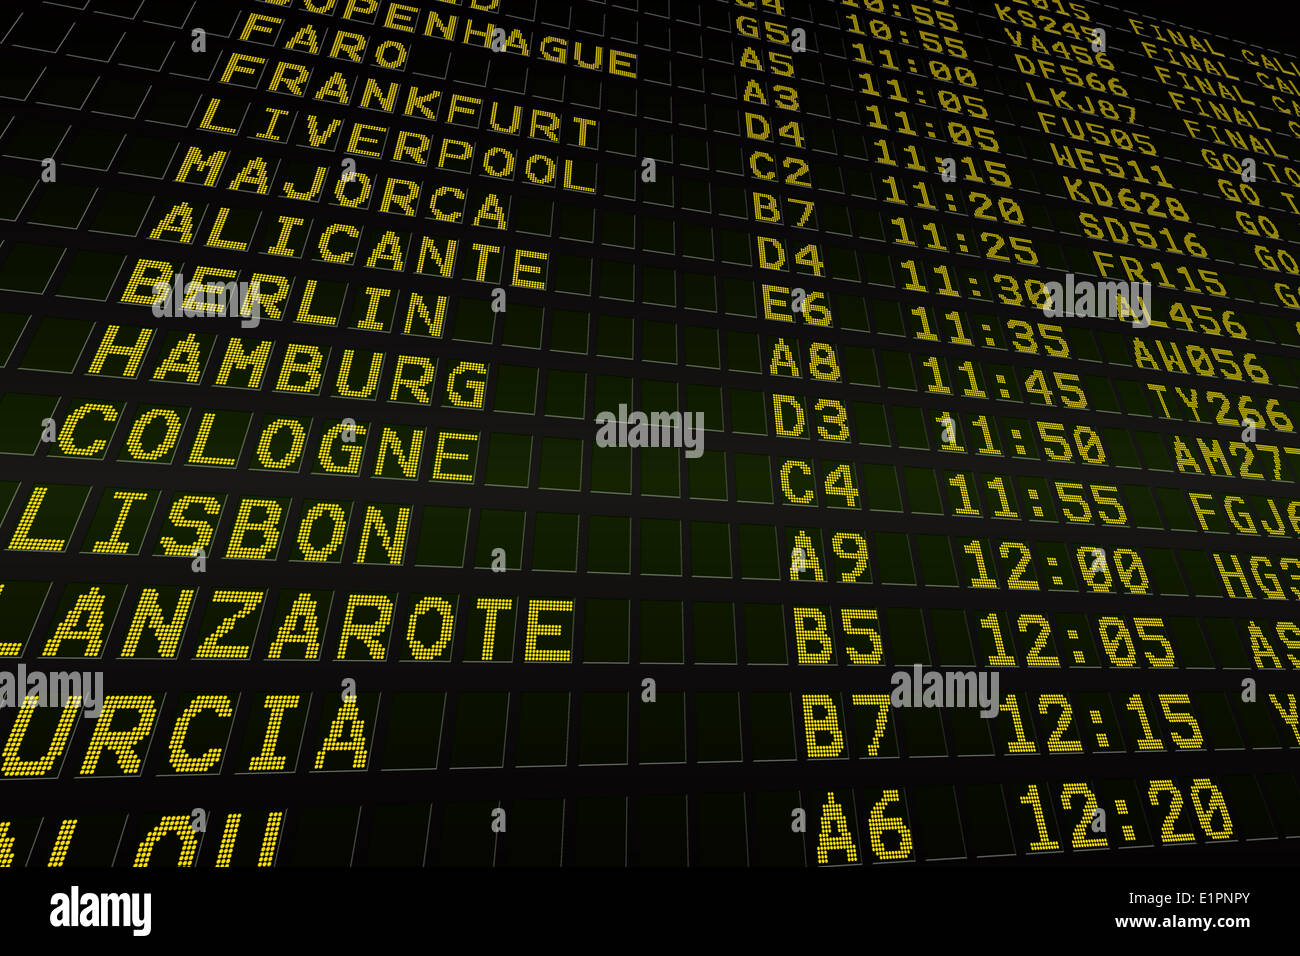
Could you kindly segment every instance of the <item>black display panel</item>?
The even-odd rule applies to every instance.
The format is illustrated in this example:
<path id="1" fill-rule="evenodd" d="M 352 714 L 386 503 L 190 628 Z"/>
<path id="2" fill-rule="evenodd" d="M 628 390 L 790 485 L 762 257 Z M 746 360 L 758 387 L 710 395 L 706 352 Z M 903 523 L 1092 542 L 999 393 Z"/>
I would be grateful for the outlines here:
<path id="1" fill-rule="evenodd" d="M 112 869 L 723 867 L 946 869 L 1288 864 L 1300 835 L 1300 550 L 1300 251 L 1300 67 L 1277 33 L 1185 7 L 1140 10 L 1087 0 L 460 2 L 68 0 L 14 4 L 0 14 L 0 728 L 0 866 Z M 1141 898 L 1102 915 L 1164 914 Z M 1226 898 L 1212 917 L 1247 914 L 1246 900 Z"/>

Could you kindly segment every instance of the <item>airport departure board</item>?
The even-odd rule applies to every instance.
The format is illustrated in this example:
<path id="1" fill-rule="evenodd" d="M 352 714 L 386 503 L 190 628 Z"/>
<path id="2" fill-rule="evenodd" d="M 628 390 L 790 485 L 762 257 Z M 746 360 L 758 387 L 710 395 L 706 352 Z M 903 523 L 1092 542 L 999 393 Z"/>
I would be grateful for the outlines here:
<path id="1" fill-rule="evenodd" d="M 320 868 L 794 867 L 835 869 L 844 888 L 912 869 L 1292 862 L 1300 832 L 1300 439 L 1300 57 L 1218 19 L 1083 0 L 424 0 L 50 0 L 6 5 L 0 28 L 0 867 L 244 871 Z M 1232 897 L 1206 913 L 1233 920 L 1250 909 Z"/>

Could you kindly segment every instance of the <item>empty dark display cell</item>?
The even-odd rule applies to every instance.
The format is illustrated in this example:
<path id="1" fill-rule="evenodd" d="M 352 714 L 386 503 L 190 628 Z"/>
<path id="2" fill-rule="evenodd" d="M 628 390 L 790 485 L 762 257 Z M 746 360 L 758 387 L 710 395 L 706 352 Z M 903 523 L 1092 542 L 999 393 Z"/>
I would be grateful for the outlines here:
<path id="1" fill-rule="evenodd" d="M 439 818 L 433 851 L 437 854 L 438 863 L 445 866 L 486 867 L 494 865 L 500 834 L 492 830 L 494 812 L 501 809 L 497 803 L 488 801 L 454 801 L 435 806 L 434 812 Z M 508 829 L 509 817 L 507 812 L 506 823 Z"/>
<path id="2" fill-rule="evenodd" d="M 952 786 L 915 788 L 910 795 L 918 817 L 926 822 L 924 827 L 918 827 L 918 856 L 929 860 L 952 859 L 964 859 L 966 854 L 962 838 L 962 829 L 958 816 L 955 795 Z"/>
<path id="3" fill-rule="evenodd" d="M 698 815 L 697 828 L 699 839 L 698 858 L 692 863 L 703 866 L 745 866 L 748 862 L 748 849 L 746 831 L 746 816 L 743 793 L 706 793 L 699 796 L 696 801 Z"/>
<path id="4" fill-rule="evenodd" d="M 456 698 L 453 735 L 450 757 L 452 767 L 500 767 L 502 762 L 508 693 L 462 693 Z"/>
<path id="5" fill-rule="evenodd" d="M 427 804 L 373 805 L 364 807 L 357 833 L 357 848 L 352 860 L 354 866 L 422 866 L 425 861 L 431 807 Z"/>
<path id="6" fill-rule="evenodd" d="M 1014 846 L 1000 787 L 994 784 L 963 785 L 959 790 L 960 802 L 968 822 L 965 835 L 969 850 L 976 858 L 1010 856 L 1014 854 Z"/>
<path id="7" fill-rule="evenodd" d="M 304 808 L 291 827 L 286 827 L 283 839 L 283 865 L 310 867 L 317 866 L 342 867 L 351 865 L 359 817 L 359 806 L 331 806 L 325 807 Z"/>

